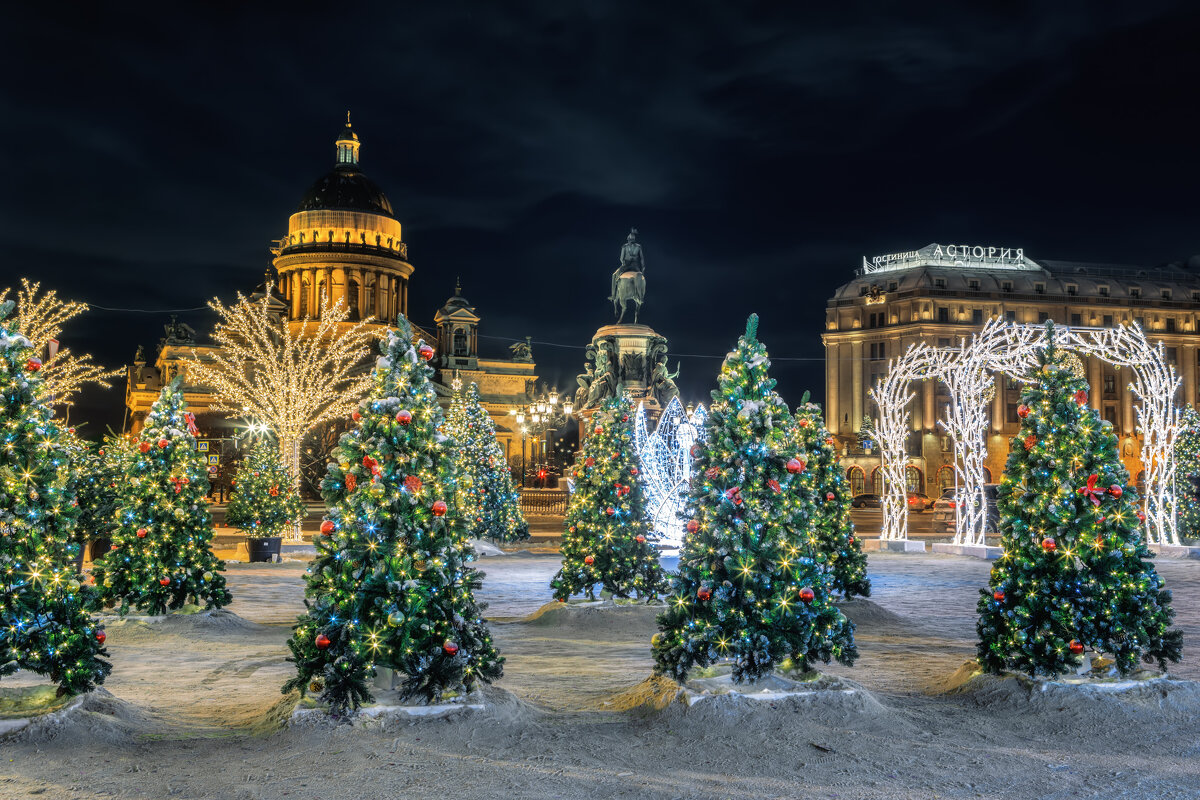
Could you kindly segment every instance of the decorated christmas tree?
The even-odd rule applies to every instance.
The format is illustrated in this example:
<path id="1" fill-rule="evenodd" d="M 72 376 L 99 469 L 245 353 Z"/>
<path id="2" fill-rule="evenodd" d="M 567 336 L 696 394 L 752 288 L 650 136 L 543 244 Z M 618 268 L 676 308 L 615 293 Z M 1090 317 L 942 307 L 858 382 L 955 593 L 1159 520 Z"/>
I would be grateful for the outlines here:
<path id="1" fill-rule="evenodd" d="M 790 489 L 800 506 L 793 518 L 804 525 L 794 533 L 802 538 L 807 533 L 810 537 L 813 557 L 829 565 L 832 571 L 832 588 L 845 597 L 870 596 L 870 582 L 867 576 L 867 561 L 850 517 L 850 488 L 838 462 L 833 440 L 825 426 L 820 405 L 810 402 L 807 391 L 794 415 L 794 425 L 791 430 L 797 457 L 806 467 L 792 478 Z"/>
<path id="2" fill-rule="evenodd" d="M 1178 532 L 1180 536 L 1191 538 L 1200 538 L 1200 416 L 1190 404 L 1182 411 L 1174 451 L 1176 462 L 1176 504 Z"/>
<path id="3" fill-rule="evenodd" d="M 1136 669 L 1139 658 L 1165 669 L 1166 662 L 1180 660 L 1181 632 L 1171 629 L 1171 598 L 1149 560 L 1136 493 L 1118 456 L 1113 427 L 1088 406 L 1088 383 L 1072 371 L 1063 351 L 1050 346 L 1040 356 L 1037 372 L 1022 394 L 1020 431 L 1012 441 L 998 500 L 1003 557 L 997 561 L 978 605 L 979 661 L 987 672 L 1010 670 L 1051 677 L 1080 668 L 1086 649 L 1110 655 L 1123 675 Z"/>
<path id="4" fill-rule="evenodd" d="M 59 686 L 59 694 L 84 692 L 103 682 L 111 669 L 104 646 L 105 634 L 86 610 L 94 600 L 92 589 L 82 583 L 73 563 L 80 545 L 72 539 L 79 512 L 74 492 L 69 450 L 49 408 L 41 402 L 41 362 L 25 337 L 17 333 L 11 319 L 13 301 L 0 303 L 0 434 L 5 444 L 0 449 L 0 676 L 25 668 L 47 676 Z"/>
<path id="5" fill-rule="evenodd" d="M 752 315 L 735 351 L 726 356 L 705 426 L 707 435 L 698 447 L 686 512 L 689 517 L 677 572 L 671 579 L 668 610 L 657 618 L 660 631 L 652 640 L 657 671 L 683 683 L 691 669 L 729 660 L 735 682 L 754 681 L 782 665 L 806 671 L 817 661 L 851 664 L 857 657 L 852 624 L 833 604 L 834 574 L 827 560 L 812 556 L 811 521 L 802 518 L 803 509 L 792 483 L 805 480 L 806 465 L 796 451 L 788 408 L 773 389 L 766 349 L 757 339 L 758 316 Z"/>
<path id="6" fill-rule="evenodd" d="M 130 455 L 125 460 L 126 471 L 120 483 L 116 510 L 118 525 L 112 533 L 112 549 L 94 564 L 93 574 L 104 605 L 118 605 L 123 615 L 133 608 L 156 616 L 190 603 L 210 609 L 226 605 L 232 600 L 225 586 L 224 564 L 215 557 L 211 548 L 214 532 L 206 497 L 209 487 L 204 456 L 197 451 L 194 418 L 186 409 L 179 376 L 166 385 L 152 406 Z"/>
<path id="7" fill-rule="evenodd" d="M 501 676 L 503 659 L 496 652 L 474 596 L 483 578 L 469 563 L 476 558 L 456 506 L 457 470 L 451 451 L 456 444 L 438 432 L 443 420 L 431 382 L 433 350 L 425 343 L 414 349 L 408 323 L 401 317 L 397 331 L 386 341 L 375 371 L 373 392 L 351 415 L 358 425 L 340 437 L 321 488 L 329 510 L 316 541 L 317 554 L 307 574 L 306 615 L 300 618 L 289 644 L 298 674 L 283 687 L 317 694 L 338 714 L 372 700 L 368 681 L 382 667 L 405 674 L 402 695 L 434 701 L 462 694 Z"/>
<path id="8" fill-rule="evenodd" d="M 226 524 L 242 529 L 251 537 L 270 537 L 279 536 L 298 525 L 304 517 L 306 509 L 296 490 L 291 472 L 282 460 L 278 447 L 267 436 L 260 436 L 252 444 L 245 458 L 240 462 L 226 514 Z"/>
<path id="9" fill-rule="evenodd" d="M 656 598 L 660 592 L 663 578 L 657 552 L 650 541 L 651 530 L 639 475 L 639 463 L 634 443 L 634 411 L 629 400 L 625 397 L 608 399 L 591 417 L 592 432 L 586 439 L 573 469 L 575 484 L 565 519 L 565 531 L 561 542 L 562 566 L 551 582 L 555 598 L 562 601 L 575 594 L 585 594 L 593 600 L 597 584 L 616 597 Z"/>
<path id="10" fill-rule="evenodd" d="M 76 477 L 75 489 L 79 512 L 74 538 L 82 547 L 93 541 L 108 541 L 117 526 L 116 514 L 120 483 L 123 479 L 121 468 L 121 453 L 128 447 L 119 436 L 111 436 L 99 443 L 91 442 L 75 436 L 75 428 L 68 429 L 72 469 Z"/>
<path id="11" fill-rule="evenodd" d="M 458 503 L 469 537 L 507 542 L 529 538 L 528 526 L 520 510 L 520 500 L 495 433 L 495 424 L 481 404 L 477 386 L 473 383 L 455 391 L 444 425 L 446 435 L 457 443 L 453 453 L 458 463 L 459 480 Z"/>

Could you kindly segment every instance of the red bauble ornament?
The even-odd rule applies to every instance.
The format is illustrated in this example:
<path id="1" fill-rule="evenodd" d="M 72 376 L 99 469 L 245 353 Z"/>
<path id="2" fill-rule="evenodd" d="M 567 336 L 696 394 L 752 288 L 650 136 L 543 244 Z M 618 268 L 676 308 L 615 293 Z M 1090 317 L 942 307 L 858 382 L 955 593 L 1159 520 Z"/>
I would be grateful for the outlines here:
<path id="1" fill-rule="evenodd" d="M 602 426 L 598 425 L 594 427 L 594 434 L 598 434 L 602 433 L 603 429 Z"/>
<path id="2" fill-rule="evenodd" d="M 1072 654 L 1078 655 L 1084 652 L 1084 645 L 1077 640 L 1073 640 L 1068 644 L 1068 648 Z"/>
<path id="3" fill-rule="evenodd" d="M 161 448 L 166 448 L 170 442 L 166 438 L 160 438 L 156 444 Z"/>
<path id="4" fill-rule="evenodd" d="M 1037 442 L 1037 437 L 1032 434 L 1024 438 L 1023 443 L 1027 450 L 1032 450 Z"/>
<path id="5" fill-rule="evenodd" d="M 811 588 L 805 587 L 800 590 L 799 595 L 799 599 L 806 604 L 811 604 L 815 598 L 815 593 Z"/>
<path id="6" fill-rule="evenodd" d="M 1017 411 L 1018 416 L 1022 419 L 1028 418 L 1031 410 L 1027 405 L 1022 404 L 1018 406 Z"/>
<path id="7" fill-rule="evenodd" d="M 110 551 L 114 551 L 118 549 L 118 545 L 114 543 L 110 545 Z"/>
<path id="8" fill-rule="evenodd" d="M 139 448 L 140 452 L 144 454 L 149 452 L 151 446 L 149 442 L 144 441 L 139 443 Z"/>
<path id="9" fill-rule="evenodd" d="M 353 421 L 358 422 L 362 419 L 362 415 L 358 410 L 354 410 L 351 415 Z"/>
<path id="10" fill-rule="evenodd" d="M 1057 548 L 1057 544 L 1053 538 L 1046 538 L 1042 540 L 1041 545 L 1042 549 L 1046 552 L 1054 552 Z"/>
<path id="11" fill-rule="evenodd" d="M 357 483 L 357 477 L 353 474 L 347 474 L 345 477 L 345 483 L 347 491 L 354 491 L 356 487 Z"/>
<path id="12" fill-rule="evenodd" d="M 395 420 L 402 425 L 407 425 L 411 423 L 412 419 L 412 413 L 406 409 L 402 409 L 396 413 Z"/>
<path id="13" fill-rule="evenodd" d="M 73 427 L 69 427 L 68 429 L 68 433 L 73 434 L 71 435 L 75 434 L 75 428 Z M 100 451 L 100 454 L 103 454 L 103 451 Z"/>
<path id="14" fill-rule="evenodd" d="M 831 501 L 835 500 L 836 496 L 833 492 L 827 492 L 826 497 L 826 501 Z"/>
<path id="15" fill-rule="evenodd" d="M 405 489 L 411 494 L 416 494 L 420 492 L 423 486 L 423 483 L 419 477 L 411 475 L 405 478 L 404 483 Z"/>
<path id="16" fill-rule="evenodd" d="M 707 469 L 704 474 L 707 479 L 712 480 L 716 479 L 719 475 L 720 471 L 718 467 L 713 466 Z"/>
<path id="17" fill-rule="evenodd" d="M 699 457 L 702 451 L 700 445 L 694 444 L 690 449 L 690 454 L 693 459 Z"/>
<path id="18" fill-rule="evenodd" d="M 1074 399 L 1077 404 L 1081 406 L 1085 405 L 1088 400 L 1088 391 L 1081 389 L 1074 394 Z"/>
<path id="19" fill-rule="evenodd" d="M 1137 516 L 1140 522 L 1144 523 L 1146 519 L 1145 515 L 1143 512 L 1139 511 L 1138 513 L 1137 511 Z"/>
<path id="20" fill-rule="evenodd" d="M 614 516 L 616 512 L 614 508 L 612 507 L 608 507 L 607 506 L 606 511 L 607 516 Z"/>
<path id="21" fill-rule="evenodd" d="M 585 459 L 585 467 L 590 467 L 594 466 L 594 457 L 589 457 Z"/>
<path id="22" fill-rule="evenodd" d="M 698 521 L 694 519 L 690 519 L 686 525 L 686 529 L 688 533 L 695 533 L 699 531 L 700 525 Z"/>
<path id="23" fill-rule="evenodd" d="M 447 511 L 447 504 L 441 500 L 437 500 L 432 504 L 431 509 L 432 514 L 436 517 L 441 517 L 445 515 Z"/>
<path id="24" fill-rule="evenodd" d="M 594 565 L 594 556 L 590 554 L 584 557 L 584 563 L 589 566 Z"/>
<path id="25" fill-rule="evenodd" d="M 418 349 L 418 354 L 427 362 L 433 358 L 434 354 L 434 349 L 427 344 L 423 344 Z"/>
<path id="26" fill-rule="evenodd" d="M 333 532 L 335 528 L 334 522 L 330 520 L 326 520 L 321 523 L 320 528 L 320 532 L 323 534 L 329 534 Z"/>
<path id="27" fill-rule="evenodd" d="M 104 630 L 97 630 L 95 633 L 95 638 L 98 643 L 102 645 L 106 640 L 106 634 Z"/>
<path id="28" fill-rule="evenodd" d="M 101 456 L 105 455 L 105 450 L 102 448 L 98 450 L 98 455 L 102 455 Z"/>
<path id="29" fill-rule="evenodd" d="M 712 594 L 711 590 L 707 587 L 701 586 L 697 591 L 697 596 L 699 600 L 703 601 L 707 601 L 711 598 Z"/>
<path id="30" fill-rule="evenodd" d="M 1118 499 L 1122 497 L 1123 493 L 1123 488 L 1120 486 L 1115 484 L 1109 487 L 1109 494 Z"/>
<path id="31" fill-rule="evenodd" d="M 41 360 L 35 357 L 30 357 L 26 363 L 26 369 L 31 372 L 37 372 L 42 368 L 42 364 Z"/>
<path id="32" fill-rule="evenodd" d="M 447 639 L 443 644 L 443 649 L 449 656 L 454 656 L 460 649 L 458 644 L 451 640 Z"/>
<path id="33" fill-rule="evenodd" d="M 833 437 L 828 437 L 825 439 L 825 443 L 829 446 L 833 446 L 835 443 L 835 441 Z"/>
<path id="34" fill-rule="evenodd" d="M 170 579 L 167 577 L 163 577 L 159 579 L 159 584 L 165 587 L 170 584 Z"/>
<path id="35" fill-rule="evenodd" d="M 1003 602 L 1005 599 L 1005 593 L 1001 590 L 996 590 L 993 595 L 994 600 L 998 602 Z"/>
<path id="36" fill-rule="evenodd" d="M 325 634 L 318 634 L 315 639 L 315 646 L 320 650 L 325 650 L 331 645 L 331 641 Z"/>
<path id="37" fill-rule="evenodd" d="M 796 458 L 790 458 L 786 465 L 787 471 L 792 474 L 797 474 L 803 471 L 807 465 L 802 461 Z"/>
<path id="38" fill-rule="evenodd" d="M 635 476 L 639 474 L 639 471 L 637 467 L 631 467 L 630 471 L 631 475 Z"/>
<path id="39" fill-rule="evenodd" d="M 143 528 L 138 528 L 135 535 L 139 538 L 146 538 L 148 533 L 147 529 Z"/>
<path id="40" fill-rule="evenodd" d="M 802 428 L 807 428 L 810 424 L 808 418 L 803 418 L 799 420 L 798 425 Z"/>
<path id="41" fill-rule="evenodd" d="M 639 534 L 635 537 L 635 541 L 639 544 L 643 544 L 646 540 L 644 535 Z"/>

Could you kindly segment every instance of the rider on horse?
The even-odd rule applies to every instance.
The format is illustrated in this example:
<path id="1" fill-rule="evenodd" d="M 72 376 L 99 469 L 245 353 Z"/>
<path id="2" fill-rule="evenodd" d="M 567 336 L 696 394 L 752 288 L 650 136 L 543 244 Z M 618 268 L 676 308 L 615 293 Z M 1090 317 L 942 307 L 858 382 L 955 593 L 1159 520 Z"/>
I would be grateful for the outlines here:
<path id="1" fill-rule="evenodd" d="M 637 229 L 633 228 L 627 236 L 626 242 L 622 247 L 620 253 L 620 265 L 612 275 L 610 295 L 607 299 L 611 301 L 616 300 L 617 292 L 617 284 L 621 276 L 627 272 L 633 272 L 644 273 L 644 259 L 642 247 L 637 241 Z"/>

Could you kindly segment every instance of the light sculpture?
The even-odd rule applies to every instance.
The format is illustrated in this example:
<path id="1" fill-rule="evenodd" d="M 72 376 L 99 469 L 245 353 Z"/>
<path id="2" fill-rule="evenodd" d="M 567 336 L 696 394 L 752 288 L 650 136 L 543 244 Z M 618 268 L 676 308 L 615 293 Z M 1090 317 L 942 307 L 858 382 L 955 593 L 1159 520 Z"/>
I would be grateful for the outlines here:
<path id="1" fill-rule="evenodd" d="M 684 499 L 690 484 L 693 445 L 702 439 L 707 411 L 699 405 L 689 416 L 676 396 L 667 404 L 653 433 L 649 433 L 645 406 L 640 404 L 635 416 L 635 445 L 641 465 L 640 476 L 645 494 L 647 508 L 660 549 L 670 552 L 678 550 L 682 543 L 684 532 L 684 523 L 681 517 Z"/>

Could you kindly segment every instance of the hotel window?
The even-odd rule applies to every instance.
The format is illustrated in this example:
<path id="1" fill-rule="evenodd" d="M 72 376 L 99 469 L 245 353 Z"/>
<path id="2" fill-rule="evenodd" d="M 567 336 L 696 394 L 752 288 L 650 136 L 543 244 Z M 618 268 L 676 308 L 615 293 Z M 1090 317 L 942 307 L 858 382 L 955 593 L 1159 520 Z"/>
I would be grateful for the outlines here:
<path id="1" fill-rule="evenodd" d="M 1049 318 L 1048 312 L 1038 312 L 1038 323 L 1045 323 Z"/>
<path id="2" fill-rule="evenodd" d="M 938 337 L 938 348 L 947 348 L 951 346 L 951 339 L 948 337 Z M 1198 362 L 1200 362 L 1200 350 L 1197 351 L 1198 358 Z"/>
<path id="3" fill-rule="evenodd" d="M 1109 405 L 1104 407 L 1104 419 L 1110 423 L 1111 423 L 1115 429 L 1117 425 L 1117 411 L 1116 406 Z"/>
<path id="4" fill-rule="evenodd" d="M 1145 318 L 1140 316 L 1134 318 L 1135 324 L 1140 328 L 1145 329 Z"/>
<path id="5" fill-rule="evenodd" d="M 1016 312 L 1013 310 L 1009 310 L 1005 312 L 1005 317 L 1006 321 L 1011 322 L 1016 322 Z"/>
<path id="6" fill-rule="evenodd" d="M 1077 294 L 1078 288 L 1077 284 L 1067 284 L 1065 288 L 1067 294 L 1073 296 Z"/>
<path id="7" fill-rule="evenodd" d="M 1166 319 L 1166 332 L 1171 333 L 1175 333 L 1177 329 L 1176 327 L 1177 323 L 1175 318 L 1171 317 Z"/>
<path id="8" fill-rule="evenodd" d="M 972 323 L 978 325 L 983 324 L 983 311 L 980 309 L 973 309 L 971 313 L 972 317 Z"/>
<path id="9" fill-rule="evenodd" d="M 898 282 L 894 281 L 889 282 L 887 292 L 893 292 L 897 291 L 898 287 Z"/>
<path id="10" fill-rule="evenodd" d="M 944 307 L 939 307 L 937 310 L 937 321 L 940 323 L 945 323 L 949 322 L 949 313 L 948 308 Z"/>
<path id="11" fill-rule="evenodd" d="M 1172 294 L 1170 289 L 1162 289 L 1160 292 L 1160 296 L 1162 300 L 1171 300 Z"/>
<path id="12" fill-rule="evenodd" d="M 1141 297 L 1141 291 L 1140 287 L 1129 287 L 1129 294 L 1130 298 L 1136 299 Z"/>
<path id="13" fill-rule="evenodd" d="M 1191 294 L 1191 298 L 1193 302 L 1200 302 L 1200 291 L 1193 291 Z"/>
<path id="14" fill-rule="evenodd" d="M 1104 327 L 1113 327 L 1113 315 L 1109 314 L 1102 317 Z"/>
<path id="15" fill-rule="evenodd" d="M 977 279 L 969 279 L 968 283 L 968 287 L 973 290 L 978 290 L 980 287 L 980 281 Z"/>
<path id="16" fill-rule="evenodd" d="M 1104 394 L 1109 395 L 1115 394 L 1116 388 L 1115 375 L 1108 374 L 1103 377 L 1103 390 Z"/>
<path id="17" fill-rule="evenodd" d="M 1170 347 L 1166 349 L 1166 354 L 1168 363 L 1173 365 L 1177 363 L 1177 347 Z"/>
<path id="18" fill-rule="evenodd" d="M 1008 403 L 1006 406 L 1006 421 L 1010 424 L 1016 424 L 1020 421 L 1017 413 L 1018 403 Z"/>
<path id="19" fill-rule="evenodd" d="M 1105 297 L 1109 297 L 1109 287 L 1106 285 L 1102 285 L 1098 287 L 1098 292 L 1100 296 Z"/>
<path id="20" fill-rule="evenodd" d="M 934 278 L 934 284 L 935 288 L 940 289 L 946 289 L 946 282 L 944 278 Z"/>
<path id="21" fill-rule="evenodd" d="M 1070 324 L 1073 326 L 1079 326 L 1082 324 L 1081 319 L 1081 315 L 1078 313 L 1072 313 L 1070 316 Z"/>
<path id="22" fill-rule="evenodd" d="M 1013 292 L 1013 285 L 1012 281 L 1002 281 L 1001 286 L 1002 291 L 1007 292 Z"/>
<path id="23" fill-rule="evenodd" d="M 1034 282 L 1034 291 L 1040 294 L 1045 292 L 1045 284 L 1042 282 Z"/>

